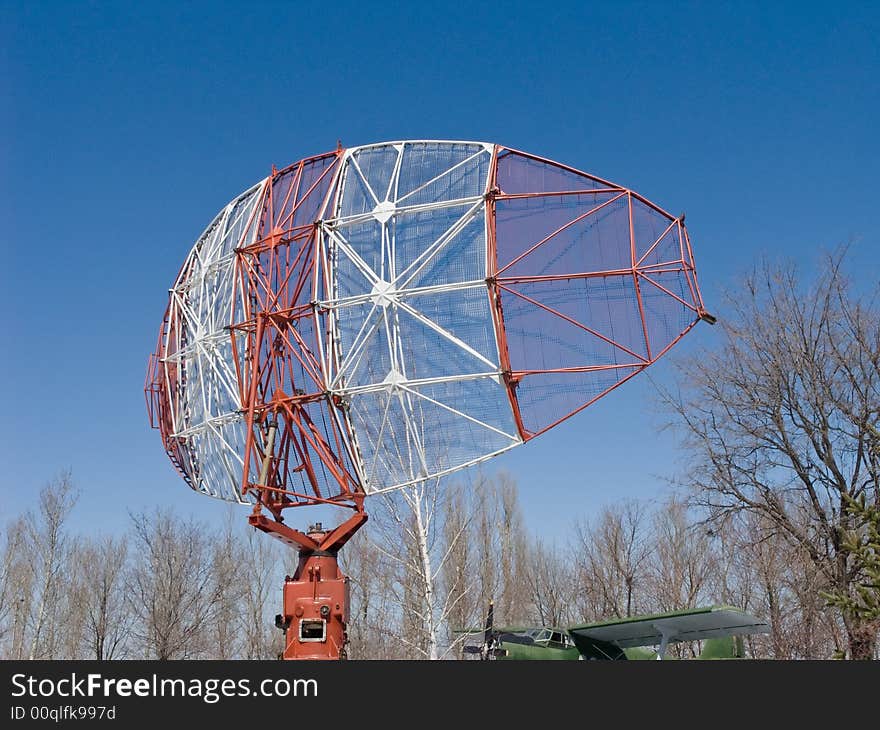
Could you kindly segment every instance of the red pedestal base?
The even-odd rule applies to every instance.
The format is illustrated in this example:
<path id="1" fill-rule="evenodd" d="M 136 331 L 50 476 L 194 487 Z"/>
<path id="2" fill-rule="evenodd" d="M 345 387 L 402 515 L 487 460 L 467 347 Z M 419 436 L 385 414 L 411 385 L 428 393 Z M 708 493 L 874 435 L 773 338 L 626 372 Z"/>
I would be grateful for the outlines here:
<path id="1" fill-rule="evenodd" d="M 320 524 L 312 527 L 307 534 L 290 528 L 255 511 L 248 519 L 251 525 L 281 540 L 299 551 L 299 563 L 294 575 L 286 577 L 283 592 L 283 613 L 276 616 L 276 625 L 285 631 L 284 659 L 331 660 L 344 658 L 347 639 L 346 629 L 349 616 L 349 595 L 348 580 L 339 569 L 337 555 L 340 548 L 366 522 L 367 516 L 359 510 L 343 524 L 331 531 L 323 530 Z"/>
<path id="2" fill-rule="evenodd" d="M 345 658 L 346 630 L 349 614 L 349 592 L 348 579 L 339 570 L 336 555 L 300 549 L 298 568 L 293 577 L 286 578 L 283 590 L 283 614 L 276 618 L 276 623 L 285 629 L 284 659 L 307 659 L 312 660 Z"/>

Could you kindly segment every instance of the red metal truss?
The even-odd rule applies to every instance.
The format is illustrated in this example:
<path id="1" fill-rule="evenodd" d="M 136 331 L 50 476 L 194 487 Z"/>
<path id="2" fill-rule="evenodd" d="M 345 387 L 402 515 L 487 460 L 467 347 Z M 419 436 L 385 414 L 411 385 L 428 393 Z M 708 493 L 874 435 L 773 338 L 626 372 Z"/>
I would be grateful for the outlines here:
<path id="1" fill-rule="evenodd" d="M 329 503 L 358 507 L 361 501 L 349 452 L 349 442 L 323 384 L 316 291 L 316 221 L 326 202 L 343 149 L 309 158 L 279 171 L 273 168 L 272 174 L 263 184 L 251 213 L 257 233 L 248 237 L 252 224 L 245 225 L 242 239 L 253 239 L 235 247 L 233 308 L 226 325 L 240 406 L 246 421 L 240 498 L 250 496 L 280 518 L 283 508 L 308 504 Z M 160 332 L 156 354 L 151 358 L 145 387 L 151 424 L 161 432 L 167 453 L 185 480 L 193 487 L 200 477 L 187 453 L 192 437 L 180 436 L 172 415 L 179 412 L 188 377 L 173 356 L 186 345 L 187 330 L 172 298 Z M 198 255 L 190 255 L 178 276 L 176 287 L 184 290 L 201 262 Z"/>
<path id="2" fill-rule="evenodd" d="M 238 380 L 242 387 L 241 400 L 246 410 L 247 439 L 244 458 L 242 495 L 252 492 L 278 518 L 286 507 L 320 503 L 346 503 L 354 507 L 359 484 L 351 461 L 348 437 L 335 415 L 335 407 L 325 389 L 322 364 L 316 274 L 318 220 L 331 187 L 342 149 L 308 159 L 273 174 L 262 204 L 258 240 L 238 250 L 237 277 L 245 297 L 245 320 L 231 328 L 246 333 L 246 344 Z"/>
<path id="3" fill-rule="evenodd" d="M 496 147 L 489 180 L 488 281 L 504 377 L 519 432 L 525 441 L 541 434 L 587 407 L 653 363 L 686 334 L 705 313 L 683 216 L 676 218 L 632 191 L 567 166 L 505 147 Z"/>

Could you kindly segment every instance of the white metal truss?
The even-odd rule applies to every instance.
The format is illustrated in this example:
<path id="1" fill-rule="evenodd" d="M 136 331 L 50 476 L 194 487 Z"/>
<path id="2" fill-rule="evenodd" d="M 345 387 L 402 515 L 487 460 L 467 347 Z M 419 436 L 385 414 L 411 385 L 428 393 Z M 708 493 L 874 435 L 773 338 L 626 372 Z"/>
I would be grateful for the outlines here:
<path id="1" fill-rule="evenodd" d="M 380 144 L 350 149 L 344 156 L 329 214 L 322 222 L 320 240 L 324 270 L 318 306 L 324 314 L 328 337 L 325 376 L 327 389 L 342 400 L 348 433 L 354 445 L 362 484 L 367 493 L 385 491 L 442 475 L 486 459 L 521 443 L 505 388 L 500 379 L 500 361 L 486 285 L 487 259 L 486 195 L 493 147 L 482 143 L 418 141 Z"/>
<path id="2" fill-rule="evenodd" d="M 180 466 L 195 490 L 223 499 L 239 501 L 245 433 L 229 326 L 240 319 L 243 309 L 242 294 L 235 281 L 235 248 L 254 242 L 258 228 L 258 208 L 266 179 L 243 193 L 226 205 L 199 238 L 187 258 L 170 292 L 169 321 L 176 323 L 166 334 L 163 383 L 170 408 L 174 438 L 185 445 Z"/>

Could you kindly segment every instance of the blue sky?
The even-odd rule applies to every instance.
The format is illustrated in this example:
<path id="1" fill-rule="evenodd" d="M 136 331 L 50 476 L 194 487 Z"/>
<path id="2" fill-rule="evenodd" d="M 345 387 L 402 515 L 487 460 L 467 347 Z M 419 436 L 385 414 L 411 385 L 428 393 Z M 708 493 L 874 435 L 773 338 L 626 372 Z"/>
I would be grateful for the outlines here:
<path id="1" fill-rule="evenodd" d="M 3 417 L 0 422 L 0 520 L 31 505 L 38 487 L 62 468 L 71 468 L 82 492 L 73 525 L 84 530 L 124 527 L 127 510 L 165 504 L 215 520 L 224 513 L 223 504 L 190 492 L 174 473 L 146 419 L 141 385 L 171 281 L 194 239 L 222 205 L 271 169 L 336 146 L 418 137 L 491 140 L 555 159 L 633 188 L 672 212 L 686 211 L 707 306 L 723 318 L 720 292 L 763 255 L 814 264 L 821 248 L 853 240 L 852 268 L 874 281 L 880 260 L 877 225 L 880 11 L 876 3 L 454 3 L 397 7 L 340 1 L 335 3 L 5 3 L 0 23 L 0 211 Z M 658 498 L 684 458 L 671 434 L 656 431 L 661 422 L 650 381 L 642 375 L 565 425 L 488 465 L 516 473 L 530 529 L 553 535 L 564 533 L 573 520 L 621 497 Z M 712 343 L 718 332 L 702 324 L 682 345 L 682 351 Z M 658 363 L 652 377 L 668 382 L 669 363 Z"/>

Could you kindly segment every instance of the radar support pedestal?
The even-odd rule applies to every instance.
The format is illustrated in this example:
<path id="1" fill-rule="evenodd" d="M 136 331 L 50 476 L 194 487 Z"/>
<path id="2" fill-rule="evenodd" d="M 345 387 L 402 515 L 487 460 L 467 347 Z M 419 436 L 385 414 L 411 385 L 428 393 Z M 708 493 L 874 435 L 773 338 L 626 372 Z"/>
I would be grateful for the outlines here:
<path id="1" fill-rule="evenodd" d="M 332 531 L 324 530 L 320 523 L 310 527 L 307 534 L 261 515 L 258 506 L 249 517 L 250 524 L 298 550 L 299 560 L 294 576 L 286 576 L 283 591 L 283 613 L 276 616 L 276 626 L 285 631 L 284 659 L 332 660 L 345 658 L 345 648 L 347 641 L 347 623 L 349 619 L 349 581 L 339 568 L 337 560 L 338 551 L 368 519 L 362 509 Z"/>

